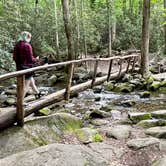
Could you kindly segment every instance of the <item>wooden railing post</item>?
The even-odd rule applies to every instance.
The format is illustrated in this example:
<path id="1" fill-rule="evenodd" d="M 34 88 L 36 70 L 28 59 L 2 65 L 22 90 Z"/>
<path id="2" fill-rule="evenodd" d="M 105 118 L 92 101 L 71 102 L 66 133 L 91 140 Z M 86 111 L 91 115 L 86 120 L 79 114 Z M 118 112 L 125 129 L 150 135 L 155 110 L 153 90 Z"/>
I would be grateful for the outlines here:
<path id="1" fill-rule="evenodd" d="M 91 88 L 93 88 L 95 81 L 97 73 L 98 63 L 99 60 L 96 60 L 96 62 L 94 66 L 94 71 L 91 85 Z"/>
<path id="2" fill-rule="evenodd" d="M 134 57 L 133 63 L 132 66 L 132 73 L 134 71 L 135 67 L 135 65 L 137 57 Z"/>
<path id="3" fill-rule="evenodd" d="M 119 78 L 121 74 L 122 69 L 122 65 L 123 59 L 118 60 L 120 61 L 119 64 L 120 62 L 119 66 L 120 64 L 119 74 L 118 72 L 118 77 L 116 78 Z"/>
<path id="4" fill-rule="evenodd" d="M 127 63 L 126 73 L 130 72 L 129 71 L 129 69 L 131 61 L 131 57 L 127 59 L 128 65 Z"/>
<path id="5" fill-rule="evenodd" d="M 74 63 L 72 63 L 68 65 L 68 72 L 67 81 L 67 85 L 65 95 L 65 100 L 67 100 L 68 101 L 70 97 L 70 89 L 72 81 L 73 74 L 74 68 Z"/>
<path id="6" fill-rule="evenodd" d="M 24 96 L 23 97 L 24 93 L 24 83 L 25 79 L 24 75 L 20 75 L 22 76 L 18 76 L 17 79 L 17 97 L 16 110 L 17 114 L 16 112 L 17 124 L 19 126 L 23 126 L 24 124 L 24 110 L 23 106 Z"/>
<path id="7" fill-rule="evenodd" d="M 108 83 L 110 80 L 111 73 L 112 69 L 113 59 L 110 60 L 110 61 L 108 73 L 107 80 Z"/>

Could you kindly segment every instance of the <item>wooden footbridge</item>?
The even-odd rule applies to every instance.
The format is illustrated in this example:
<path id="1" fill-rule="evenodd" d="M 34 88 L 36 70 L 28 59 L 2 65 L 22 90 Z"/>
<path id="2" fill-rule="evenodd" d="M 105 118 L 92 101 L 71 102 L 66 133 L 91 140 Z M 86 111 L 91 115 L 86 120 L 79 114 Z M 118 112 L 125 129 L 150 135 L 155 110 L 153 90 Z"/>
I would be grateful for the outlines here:
<path id="1" fill-rule="evenodd" d="M 17 97 L 16 108 L 11 108 L 10 110 L 6 110 L 1 113 L 0 114 L 0 130 L 2 130 L 12 125 L 13 125 L 16 121 L 18 126 L 23 126 L 24 124 L 24 117 L 25 117 L 42 108 L 50 105 L 56 102 L 64 99 L 69 100 L 70 96 L 75 94 L 88 88 L 92 88 L 94 85 L 98 85 L 104 82 L 104 81 L 108 81 L 112 79 L 118 78 L 125 73 L 127 73 L 131 70 L 132 71 L 134 71 L 136 62 L 139 62 L 140 56 L 141 55 L 134 54 L 133 55 L 121 56 L 123 57 L 118 56 L 106 58 L 91 58 L 76 60 L 69 61 L 53 64 L 49 64 L 32 68 L 20 71 L 8 73 L 0 76 L 0 81 L 10 79 L 16 77 L 17 77 Z M 59 67 L 60 66 L 68 66 L 68 74 L 66 88 L 58 91 L 56 92 L 43 97 L 35 101 L 30 103 L 26 106 L 23 105 L 23 100 L 24 78 L 25 74 L 32 72 L 35 72 L 48 69 L 55 69 L 55 67 Z M 93 76 L 92 80 L 82 83 L 77 85 L 71 86 L 74 69 L 74 65 L 75 66 L 81 63 L 89 63 L 89 62 L 94 64 L 94 69 Z M 104 61 L 108 63 L 109 63 L 108 71 L 107 71 L 105 76 L 100 77 L 96 77 L 98 70 L 99 63 Z M 117 72 L 112 72 L 113 70 L 113 65 L 114 61 L 118 62 L 119 67 Z M 125 64 L 125 67 L 122 66 Z"/>

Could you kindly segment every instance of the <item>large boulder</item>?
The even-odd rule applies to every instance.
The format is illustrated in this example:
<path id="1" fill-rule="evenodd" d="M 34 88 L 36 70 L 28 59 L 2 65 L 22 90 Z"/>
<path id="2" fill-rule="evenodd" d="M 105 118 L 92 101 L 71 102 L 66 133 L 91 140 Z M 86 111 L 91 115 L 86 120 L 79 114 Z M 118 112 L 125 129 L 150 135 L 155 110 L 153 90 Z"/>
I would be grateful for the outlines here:
<path id="1" fill-rule="evenodd" d="M 164 127 L 153 127 L 146 130 L 145 133 L 152 136 L 159 138 L 166 138 L 166 126 L 162 126 Z"/>
<path id="2" fill-rule="evenodd" d="M 166 119 L 166 110 L 156 110 L 158 111 L 151 112 L 152 117 L 153 117 L 157 119 Z"/>
<path id="3" fill-rule="evenodd" d="M 52 75 L 49 79 L 48 77 L 48 83 L 52 86 L 56 84 L 57 80 L 57 76 L 56 75 Z"/>
<path id="4" fill-rule="evenodd" d="M 157 144 L 159 147 L 159 140 L 155 138 L 136 138 L 138 139 L 133 139 L 127 142 L 128 147 L 132 149 L 136 150 L 152 145 Z"/>
<path id="5" fill-rule="evenodd" d="M 38 166 L 36 165 L 45 166 L 83 166 L 87 165 L 96 166 L 108 166 L 109 164 L 106 159 L 99 154 L 93 151 L 89 148 L 85 146 L 81 145 L 75 145 L 55 144 L 45 146 L 41 147 L 31 150 L 22 152 L 5 158 L 0 160 L 1 165 L 6 166 Z"/>
<path id="6" fill-rule="evenodd" d="M 166 126 L 166 120 L 158 119 L 152 119 L 148 120 L 143 120 L 136 124 L 139 126 L 142 126 L 143 128 L 147 128 L 159 126 Z"/>
<path id="7" fill-rule="evenodd" d="M 133 123 L 137 123 L 142 120 L 152 119 L 151 118 L 151 114 L 150 113 L 142 112 L 130 112 L 128 115 L 131 121 L 132 119 Z"/>
<path id="8" fill-rule="evenodd" d="M 43 117 L 34 118 L 25 122 L 25 124 L 23 128 L 17 127 L 12 127 L 0 133 L 0 158 L 4 157 L 8 155 L 12 154 L 25 150 L 33 149 L 34 148 L 40 146 L 58 142 L 62 140 L 66 132 L 74 132 L 75 130 L 80 128 L 82 124 L 80 119 L 70 114 L 64 113 L 57 113 L 55 114 Z"/>
<path id="9" fill-rule="evenodd" d="M 157 81 L 154 81 L 153 83 L 149 85 L 148 89 L 154 91 L 158 90 L 161 86 L 161 82 Z"/>
<path id="10" fill-rule="evenodd" d="M 128 93 L 133 91 L 135 86 L 133 84 L 127 83 L 119 83 L 115 84 L 114 92 L 115 91 L 116 92 L 123 92 Z"/>
<path id="11" fill-rule="evenodd" d="M 127 139 L 130 135 L 131 130 L 131 126 L 122 125 L 118 125 L 120 126 L 117 126 L 109 128 L 107 132 L 106 133 L 107 137 L 112 137 L 116 139 Z"/>

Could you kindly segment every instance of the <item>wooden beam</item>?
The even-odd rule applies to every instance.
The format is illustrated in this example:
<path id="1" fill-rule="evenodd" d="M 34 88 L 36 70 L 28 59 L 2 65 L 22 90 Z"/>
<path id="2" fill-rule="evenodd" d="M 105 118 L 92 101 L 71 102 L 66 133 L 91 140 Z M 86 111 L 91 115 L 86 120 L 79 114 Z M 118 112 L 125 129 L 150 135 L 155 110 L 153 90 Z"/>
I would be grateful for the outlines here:
<path id="1" fill-rule="evenodd" d="M 73 64 L 69 64 L 68 68 L 68 72 L 67 85 L 65 95 L 65 99 L 68 101 L 70 97 L 70 89 L 72 81 L 73 74 L 74 68 L 74 64 L 72 63 Z"/>
<path id="2" fill-rule="evenodd" d="M 137 58 L 135 56 L 133 61 L 132 68 L 132 73 L 134 71 L 135 67 L 136 60 Z"/>
<path id="3" fill-rule="evenodd" d="M 112 69 L 113 59 L 110 60 L 110 61 L 108 73 L 107 80 L 108 83 L 110 80 L 111 73 Z"/>
<path id="4" fill-rule="evenodd" d="M 128 73 L 131 62 L 131 57 L 127 59 L 128 65 L 127 63 L 126 73 Z"/>
<path id="5" fill-rule="evenodd" d="M 93 88 L 96 78 L 98 65 L 98 60 L 96 60 L 94 67 L 94 71 L 91 85 L 91 88 Z"/>
<path id="6" fill-rule="evenodd" d="M 119 64 L 120 62 L 119 66 L 120 65 L 118 76 L 119 79 L 121 74 L 122 68 L 122 64 L 123 60 L 121 58 Z"/>
<path id="7" fill-rule="evenodd" d="M 24 87 L 25 79 L 23 74 L 22 76 L 18 76 L 17 79 L 17 101 L 16 108 L 17 116 L 16 114 L 17 120 L 17 125 L 22 126 L 24 125 L 24 110 L 23 106 L 24 94 Z"/>

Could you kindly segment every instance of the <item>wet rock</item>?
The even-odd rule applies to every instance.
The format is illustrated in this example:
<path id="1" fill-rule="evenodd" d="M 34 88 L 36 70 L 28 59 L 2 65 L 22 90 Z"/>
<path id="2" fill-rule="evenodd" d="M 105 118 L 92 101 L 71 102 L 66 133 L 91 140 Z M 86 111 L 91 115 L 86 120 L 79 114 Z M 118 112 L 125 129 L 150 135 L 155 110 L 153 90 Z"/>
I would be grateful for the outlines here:
<path id="1" fill-rule="evenodd" d="M 17 104 L 16 103 L 16 99 L 11 97 L 9 98 L 8 98 L 4 101 L 4 105 L 5 104 L 9 106 Z"/>
<path id="2" fill-rule="evenodd" d="M 122 79 L 123 82 L 129 82 L 134 78 L 129 74 L 125 74 Z"/>
<path id="3" fill-rule="evenodd" d="M 121 112 L 117 110 L 112 110 L 111 113 L 111 115 L 114 120 L 118 119 L 122 119 L 123 118 Z"/>
<path id="4" fill-rule="evenodd" d="M 94 129 L 88 128 L 80 128 L 82 129 L 78 129 L 77 128 L 76 133 L 78 137 L 81 142 L 86 144 L 89 143 L 97 141 L 95 140 L 97 135 L 99 135 L 98 131 Z"/>
<path id="5" fill-rule="evenodd" d="M 166 110 L 159 110 L 157 111 L 151 112 L 152 117 L 156 118 L 157 119 L 166 119 Z"/>
<path id="6" fill-rule="evenodd" d="M 26 102 L 28 102 L 36 100 L 35 96 L 34 95 L 30 95 L 24 98 L 25 103 Z"/>
<path id="7" fill-rule="evenodd" d="M 147 88 L 150 90 L 154 91 L 158 90 L 161 86 L 161 82 L 155 81 Z"/>
<path id="8" fill-rule="evenodd" d="M 95 101 L 100 101 L 101 99 L 101 97 L 97 96 L 95 96 Z"/>
<path id="9" fill-rule="evenodd" d="M 104 83 L 104 86 L 105 90 L 110 91 L 112 91 L 114 88 L 114 83 L 112 82 L 107 82 L 109 83 Z"/>
<path id="10" fill-rule="evenodd" d="M 131 130 L 131 126 L 122 125 L 118 125 L 120 126 L 117 126 L 109 128 L 107 132 L 106 133 L 107 137 L 112 137 L 116 139 L 127 139 L 130 135 Z"/>
<path id="11" fill-rule="evenodd" d="M 106 159 L 103 158 L 100 154 L 93 151 L 89 148 L 85 146 L 79 145 L 74 145 L 56 144 L 52 144 L 50 145 L 49 145 L 38 148 L 32 150 L 26 151 L 1 159 L 1 165 L 6 166 L 8 165 L 13 166 L 35 166 L 39 165 L 42 166 L 46 165 L 53 166 L 69 166 L 73 165 L 82 166 L 88 165 L 95 166 L 108 166 L 109 164 Z"/>
<path id="12" fill-rule="evenodd" d="M 109 121 L 104 119 L 94 119 L 92 121 L 91 119 L 91 123 L 94 125 L 99 126 L 105 125 L 109 123 Z"/>
<path id="13" fill-rule="evenodd" d="M 16 89 L 9 89 L 5 91 L 5 94 L 8 95 L 16 95 L 17 94 Z"/>
<path id="14" fill-rule="evenodd" d="M 152 136 L 159 138 L 166 138 L 166 126 L 162 126 L 164 127 L 153 127 L 146 130 L 145 133 Z"/>
<path id="15" fill-rule="evenodd" d="M 112 105 L 107 105 L 100 108 L 100 109 L 104 111 L 108 112 L 112 111 L 113 107 Z"/>
<path id="16" fill-rule="evenodd" d="M 122 101 L 121 104 L 125 107 L 130 107 L 136 104 L 137 103 L 133 100 L 125 100 L 127 101 Z"/>
<path id="17" fill-rule="evenodd" d="M 137 89 L 141 89 L 143 86 L 142 81 L 141 83 L 140 79 L 133 79 L 135 80 L 130 80 L 129 83 L 135 85 L 135 86 Z"/>
<path id="18" fill-rule="evenodd" d="M 161 82 L 161 86 L 166 87 L 166 79 Z"/>
<path id="19" fill-rule="evenodd" d="M 166 94 L 166 87 L 160 87 L 159 89 L 159 93 Z"/>
<path id="20" fill-rule="evenodd" d="M 156 161 L 151 165 L 153 166 L 165 166 L 166 164 L 166 156 L 165 156 L 161 158 Z"/>
<path id="21" fill-rule="evenodd" d="M 110 112 L 106 112 L 98 109 L 93 110 L 89 115 L 89 118 L 104 118 L 111 117 L 111 113 Z"/>
<path id="22" fill-rule="evenodd" d="M 149 98 L 151 94 L 149 91 L 145 91 L 143 92 L 142 92 L 139 94 L 141 98 Z"/>
<path id="23" fill-rule="evenodd" d="M 151 114 L 150 113 L 140 112 L 136 112 L 132 113 L 129 113 L 128 115 L 131 121 L 132 119 L 133 123 L 137 123 L 142 120 L 152 119 L 151 118 Z"/>
<path id="24" fill-rule="evenodd" d="M 148 120 L 143 120 L 136 124 L 139 126 L 143 126 L 141 127 L 147 128 L 159 126 L 166 126 L 166 120 L 158 119 L 152 119 Z"/>
<path id="25" fill-rule="evenodd" d="M 77 81 L 79 80 L 83 80 L 85 78 L 85 74 L 83 73 L 74 73 L 73 79 Z"/>
<path id="26" fill-rule="evenodd" d="M 96 93 L 101 93 L 102 91 L 102 86 L 96 86 L 94 87 L 93 88 L 93 92 Z"/>
<path id="27" fill-rule="evenodd" d="M 49 79 L 48 77 L 48 83 L 52 86 L 56 84 L 57 80 L 57 76 L 56 75 L 52 75 Z"/>
<path id="28" fill-rule="evenodd" d="M 133 84 L 125 83 L 117 83 L 119 84 L 115 84 L 115 86 L 114 91 L 117 92 L 123 92 L 128 93 L 133 91 L 134 87 L 134 85 Z"/>
<path id="29" fill-rule="evenodd" d="M 147 138 L 141 138 L 133 139 L 127 142 L 128 147 L 134 150 L 137 150 L 148 146 L 157 144 L 159 147 L 159 140 L 155 138 L 149 138 L 151 137 Z"/>

